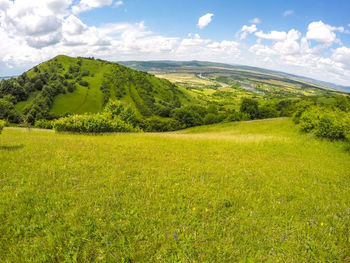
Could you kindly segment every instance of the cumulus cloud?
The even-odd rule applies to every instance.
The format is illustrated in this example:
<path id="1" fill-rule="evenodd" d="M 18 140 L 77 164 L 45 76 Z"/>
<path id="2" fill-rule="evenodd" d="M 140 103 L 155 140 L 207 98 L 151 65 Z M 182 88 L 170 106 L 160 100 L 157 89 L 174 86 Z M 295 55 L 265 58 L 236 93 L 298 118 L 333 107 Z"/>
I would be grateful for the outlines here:
<path id="1" fill-rule="evenodd" d="M 288 10 L 284 11 L 282 15 L 285 17 L 289 16 L 290 15 L 294 14 L 294 10 Z"/>
<path id="2" fill-rule="evenodd" d="M 200 29 L 202 29 L 208 25 L 212 20 L 212 16 L 215 14 L 209 13 L 208 13 L 204 15 L 199 18 L 197 25 Z"/>
<path id="3" fill-rule="evenodd" d="M 257 31 L 257 28 L 255 24 L 254 24 L 250 26 L 245 25 L 241 28 L 240 33 L 241 33 L 240 36 L 240 40 L 242 40 L 246 38 L 247 36 L 247 34 L 251 34 Z"/>
<path id="4" fill-rule="evenodd" d="M 333 51 L 332 57 L 334 61 L 339 62 L 346 66 L 350 68 L 350 48 L 343 46 L 339 48 L 338 48 Z"/>
<path id="5" fill-rule="evenodd" d="M 282 31 L 271 31 L 268 33 L 266 34 L 262 32 L 264 31 L 258 31 L 260 32 L 256 32 L 255 35 L 256 36 L 259 38 L 264 39 L 278 41 L 285 40 L 287 36 L 287 33 Z"/>
<path id="6" fill-rule="evenodd" d="M 99 8 L 104 6 L 108 6 L 112 5 L 113 1 L 114 0 L 80 0 L 80 2 L 72 7 L 72 12 L 75 14 L 79 14 L 79 13 L 88 11 L 95 8 Z"/>
<path id="7" fill-rule="evenodd" d="M 262 22 L 260 18 L 256 17 L 257 18 L 254 18 L 248 21 L 251 23 L 254 24 L 260 24 Z"/>
<path id="8" fill-rule="evenodd" d="M 330 44 L 331 43 L 335 41 L 336 41 L 336 35 L 334 31 L 344 32 L 344 28 L 342 27 L 334 27 L 327 24 L 325 24 L 321 21 L 317 21 L 319 22 L 313 22 L 308 25 L 308 30 L 306 35 L 307 39 Z"/>
<path id="9" fill-rule="evenodd" d="M 305 35 L 294 29 L 287 31 L 279 31 L 273 30 L 269 32 L 258 30 L 256 24 L 243 25 L 238 32 L 238 41 L 227 39 L 215 40 L 201 37 L 198 33 L 184 38 L 157 34 L 147 27 L 144 22 L 132 23 L 112 23 L 99 26 L 87 26 L 79 17 L 78 13 L 108 5 L 113 8 L 119 1 L 105 0 L 38 0 L 34 1 L 22 0 L 0 0 L 0 75 L 17 74 L 33 66 L 58 54 L 64 54 L 72 56 L 92 56 L 109 60 L 124 60 L 137 59 L 141 60 L 170 59 L 184 60 L 195 59 L 247 64 L 277 69 L 349 85 L 350 81 L 350 48 L 343 45 L 338 40 L 337 32 L 345 32 L 344 28 L 325 24 L 321 21 L 311 22 Z M 199 19 L 198 26 L 203 28 L 210 23 L 213 14 L 207 14 Z M 243 43 L 249 33 L 256 38 L 256 43 L 251 46 L 247 46 Z"/>

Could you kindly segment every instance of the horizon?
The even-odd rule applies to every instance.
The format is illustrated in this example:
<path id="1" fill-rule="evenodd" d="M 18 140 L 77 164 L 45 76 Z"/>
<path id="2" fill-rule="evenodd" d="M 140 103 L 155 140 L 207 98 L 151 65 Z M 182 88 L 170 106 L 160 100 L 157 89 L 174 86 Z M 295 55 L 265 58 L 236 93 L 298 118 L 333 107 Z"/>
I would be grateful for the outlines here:
<path id="1" fill-rule="evenodd" d="M 202 61 L 260 68 L 286 73 L 343 86 L 350 86 L 350 22 L 346 10 L 350 10 L 350 3 L 344 0 L 335 3 L 330 0 L 286 3 L 275 0 L 265 3 L 254 1 L 235 3 L 228 1 L 217 3 L 207 0 L 196 3 L 180 0 L 175 3 L 156 0 L 146 3 L 139 0 L 40 0 L 33 3 L 23 0 L 0 0 L 0 67 L 0 76 L 12 76 L 21 74 L 36 65 L 58 55 L 93 57 L 110 61 Z"/>

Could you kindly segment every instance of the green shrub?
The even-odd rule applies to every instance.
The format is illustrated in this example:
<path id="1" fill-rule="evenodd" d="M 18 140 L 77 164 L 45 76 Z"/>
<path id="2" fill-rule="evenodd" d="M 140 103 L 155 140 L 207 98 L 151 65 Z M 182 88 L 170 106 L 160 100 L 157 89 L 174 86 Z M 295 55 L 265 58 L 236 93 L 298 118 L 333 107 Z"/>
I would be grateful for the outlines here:
<path id="1" fill-rule="evenodd" d="M 178 121 L 174 119 L 168 118 L 162 118 L 157 116 L 153 116 L 143 121 L 141 125 L 143 129 L 144 130 L 148 132 L 161 132 L 178 130 L 182 128 L 182 127 Z"/>
<path id="2" fill-rule="evenodd" d="M 333 140 L 341 139 L 350 140 L 350 113 L 341 111 L 337 109 L 333 109 L 324 107 L 315 106 L 309 108 L 302 113 L 299 120 L 299 126 L 301 131 L 306 132 L 313 132 L 316 136 Z"/>
<path id="3" fill-rule="evenodd" d="M 45 129 L 53 129 L 53 122 L 48 120 L 42 119 L 43 120 L 39 120 L 35 121 L 35 127 Z"/>
<path id="4" fill-rule="evenodd" d="M 104 109 L 104 112 L 111 115 L 113 117 L 111 118 L 118 117 L 125 122 L 130 124 L 136 127 L 138 123 L 136 115 L 133 109 L 128 105 L 122 103 L 119 101 L 113 100 L 108 102 Z"/>
<path id="5" fill-rule="evenodd" d="M 5 126 L 6 122 L 2 120 L 0 120 L 0 135 L 2 131 Z"/>
<path id="6" fill-rule="evenodd" d="M 53 127 L 55 131 L 62 132 L 90 133 L 115 132 L 139 132 L 140 130 L 139 128 L 135 128 L 130 124 L 125 122 L 117 117 L 112 118 L 107 114 L 87 114 L 83 115 L 75 115 L 59 119 L 53 122 Z"/>

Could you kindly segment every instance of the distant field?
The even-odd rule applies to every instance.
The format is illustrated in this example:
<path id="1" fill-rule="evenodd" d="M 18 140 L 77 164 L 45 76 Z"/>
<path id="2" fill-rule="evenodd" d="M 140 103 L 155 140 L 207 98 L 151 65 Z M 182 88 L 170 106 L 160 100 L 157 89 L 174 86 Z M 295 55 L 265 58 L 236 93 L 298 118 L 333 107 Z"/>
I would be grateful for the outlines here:
<path id="1" fill-rule="evenodd" d="M 262 262 L 350 262 L 350 156 L 342 142 L 335 143 L 316 139 L 299 133 L 290 119 L 275 119 L 204 126 L 171 133 L 88 135 L 58 134 L 51 131 L 18 129 L 5 129 L 0 136 L 0 255 L 2 262 L 92 262 Z"/>
<path id="2" fill-rule="evenodd" d="M 215 85 L 215 82 L 210 81 L 208 80 L 202 79 L 198 77 L 194 74 L 188 73 L 168 73 L 164 74 L 156 74 L 156 77 L 163 78 L 164 78 L 174 83 L 183 83 L 201 85 Z"/>

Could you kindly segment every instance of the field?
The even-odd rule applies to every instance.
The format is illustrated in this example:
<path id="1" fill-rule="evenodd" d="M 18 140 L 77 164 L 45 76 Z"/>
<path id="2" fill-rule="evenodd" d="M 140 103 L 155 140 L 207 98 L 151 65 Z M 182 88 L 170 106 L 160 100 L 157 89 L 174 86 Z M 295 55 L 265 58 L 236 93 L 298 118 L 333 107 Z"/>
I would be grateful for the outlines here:
<path id="1" fill-rule="evenodd" d="M 249 262 L 350 262 L 350 156 L 344 143 L 324 141 L 299 133 L 290 119 L 277 119 L 223 124 L 199 127 L 171 133 L 112 134 L 96 136 L 88 135 L 58 134 L 50 131 L 6 128 L 0 136 L 0 257 L 3 262 L 64 262 L 234 262 L 238 261 Z"/>

